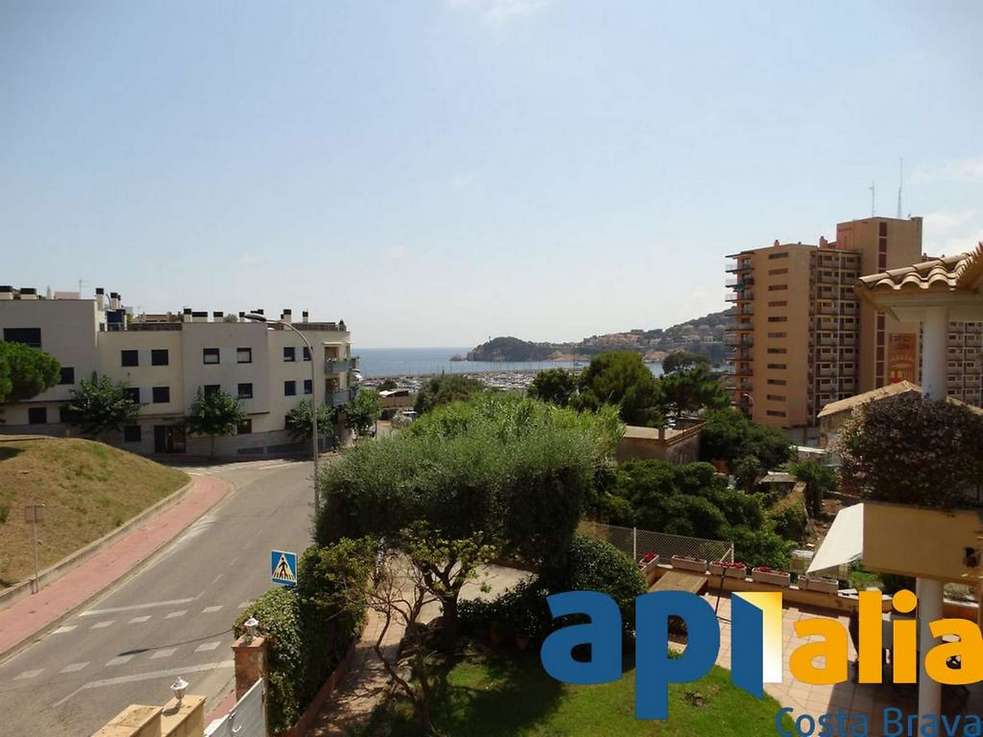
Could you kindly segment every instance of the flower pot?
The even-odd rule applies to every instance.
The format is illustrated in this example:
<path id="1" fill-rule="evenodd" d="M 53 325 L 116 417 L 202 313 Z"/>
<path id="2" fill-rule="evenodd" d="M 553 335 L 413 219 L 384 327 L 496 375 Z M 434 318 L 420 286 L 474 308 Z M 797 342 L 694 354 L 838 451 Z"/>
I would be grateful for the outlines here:
<path id="1" fill-rule="evenodd" d="M 688 556 L 683 556 L 673 555 L 671 561 L 674 568 L 702 573 L 706 573 L 707 569 L 707 560 Z"/>
<path id="2" fill-rule="evenodd" d="M 657 577 L 656 575 L 659 569 L 658 561 L 658 557 L 657 557 L 645 565 L 640 565 L 640 571 L 647 585 L 651 586 Z"/>
<path id="3" fill-rule="evenodd" d="M 789 587 L 791 582 L 791 576 L 790 572 L 780 571 L 766 567 L 753 568 L 751 576 L 753 581 L 781 587 Z"/>
<path id="4" fill-rule="evenodd" d="M 819 592 L 829 594 L 836 594 L 839 589 L 839 583 L 837 579 L 818 576 L 802 575 L 798 577 L 798 585 L 800 589 Z"/>
<path id="5" fill-rule="evenodd" d="M 649 552 L 643 555 L 638 562 L 639 567 L 643 570 L 650 565 L 656 565 L 660 562 L 660 557 L 657 553 Z"/>
<path id="6" fill-rule="evenodd" d="M 709 562 L 709 572 L 715 576 L 721 576 L 742 579 L 747 577 L 747 566 L 741 562 L 729 563 Z"/>

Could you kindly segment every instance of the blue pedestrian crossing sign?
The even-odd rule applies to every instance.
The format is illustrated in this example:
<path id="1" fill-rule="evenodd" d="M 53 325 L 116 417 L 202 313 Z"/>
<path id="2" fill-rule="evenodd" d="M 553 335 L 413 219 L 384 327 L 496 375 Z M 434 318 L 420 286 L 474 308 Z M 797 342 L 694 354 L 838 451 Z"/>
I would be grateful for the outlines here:
<path id="1" fill-rule="evenodd" d="M 273 550 L 271 556 L 271 576 L 273 584 L 288 587 L 294 587 L 297 583 L 297 560 L 296 553 L 285 551 Z"/>

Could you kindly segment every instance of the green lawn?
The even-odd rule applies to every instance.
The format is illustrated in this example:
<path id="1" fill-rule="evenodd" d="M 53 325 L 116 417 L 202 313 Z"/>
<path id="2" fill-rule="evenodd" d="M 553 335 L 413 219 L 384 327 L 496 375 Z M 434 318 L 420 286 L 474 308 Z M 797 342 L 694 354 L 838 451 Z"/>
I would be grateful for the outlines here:
<path id="1" fill-rule="evenodd" d="M 449 737 L 758 737 L 775 734 L 774 719 L 780 705 L 770 697 L 759 701 L 731 685 L 728 672 L 717 667 L 701 681 L 670 687 L 670 719 L 664 722 L 636 720 L 634 710 L 634 671 L 627 671 L 619 682 L 594 686 L 572 686 L 559 683 L 545 674 L 536 655 L 484 655 L 472 653 L 450 670 L 435 709 L 435 725 Z M 398 702 L 392 711 L 378 717 L 370 734 L 415 737 L 419 734 L 412 721 L 408 704 Z"/>

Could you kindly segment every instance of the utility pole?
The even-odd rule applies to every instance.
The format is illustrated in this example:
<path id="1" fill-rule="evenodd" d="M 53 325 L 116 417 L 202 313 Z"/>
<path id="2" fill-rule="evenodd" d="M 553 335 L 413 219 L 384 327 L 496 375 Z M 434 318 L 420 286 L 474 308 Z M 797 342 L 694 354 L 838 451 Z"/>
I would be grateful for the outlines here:
<path id="1" fill-rule="evenodd" d="M 869 187 L 871 194 L 871 217 L 875 217 L 875 184 L 872 180 L 871 186 Z"/>
<path id="2" fill-rule="evenodd" d="M 902 200 L 903 178 L 903 158 L 899 158 L 899 181 L 897 203 L 897 218 L 902 219 Z"/>

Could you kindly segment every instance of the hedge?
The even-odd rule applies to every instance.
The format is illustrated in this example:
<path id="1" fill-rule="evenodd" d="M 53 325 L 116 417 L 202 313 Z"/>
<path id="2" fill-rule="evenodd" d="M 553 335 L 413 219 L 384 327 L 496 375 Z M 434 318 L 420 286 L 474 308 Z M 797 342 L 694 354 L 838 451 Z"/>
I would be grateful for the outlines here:
<path id="1" fill-rule="evenodd" d="M 373 540 L 366 538 L 357 540 L 343 539 L 328 547 L 311 546 L 302 554 L 299 565 L 297 587 L 293 589 L 276 587 L 267 591 L 240 614 L 233 628 L 237 637 L 244 632 L 243 622 L 251 616 L 260 621 L 259 630 L 267 637 L 268 723 L 272 732 L 284 732 L 294 725 L 358 637 L 362 627 L 366 610 L 365 591 L 372 574 L 376 548 Z"/>

